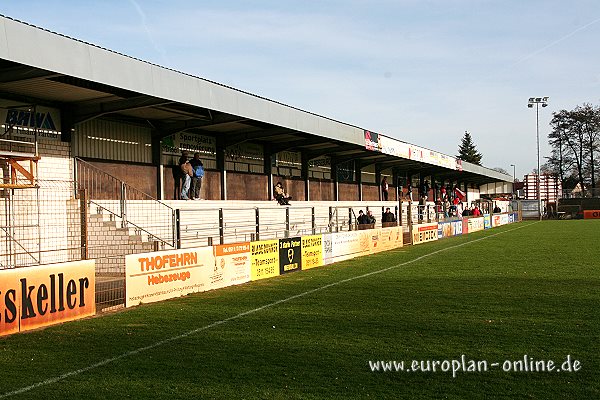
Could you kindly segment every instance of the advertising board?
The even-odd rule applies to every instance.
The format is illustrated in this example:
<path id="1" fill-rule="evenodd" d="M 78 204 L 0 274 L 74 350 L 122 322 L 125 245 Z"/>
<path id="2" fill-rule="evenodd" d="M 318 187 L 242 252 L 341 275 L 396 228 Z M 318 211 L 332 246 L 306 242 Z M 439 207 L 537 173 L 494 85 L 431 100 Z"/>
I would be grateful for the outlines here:
<path id="1" fill-rule="evenodd" d="M 279 240 L 275 239 L 274 240 L 256 241 L 250 243 L 251 281 L 273 277 L 279 275 Z"/>
<path id="2" fill-rule="evenodd" d="M 438 240 L 438 223 L 429 223 L 425 224 L 413 225 L 412 238 L 412 244 L 414 245 L 432 241 Z"/>
<path id="3" fill-rule="evenodd" d="M 25 331 L 91 316 L 95 314 L 95 262 L 90 260 L 63 263 L 37 266 L 23 268 L 0 270 L 0 336 L 18 332 Z"/>
<path id="4" fill-rule="evenodd" d="M 600 210 L 584 210 L 583 215 L 584 215 L 584 219 L 600 219 Z"/>
<path id="5" fill-rule="evenodd" d="M 301 239 L 300 237 L 289 238 L 279 239 L 279 273 L 282 275 L 287 273 L 300 271 L 302 268 L 302 262 Z"/>
<path id="6" fill-rule="evenodd" d="M 323 265 L 327 265 L 332 263 L 333 261 L 333 234 L 329 233 L 327 233 L 322 235 L 322 249 Z"/>
<path id="7" fill-rule="evenodd" d="M 379 239 L 379 243 L 380 251 L 384 251 L 389 250 L 403 246 L 403 242 L 402 227 L 390 227 L 380 229 Z"/>
<path id="8" fill-rule="evenodd" d="M 491 214 L 484 214 L 484 229 L 488 229 L 492 228 Z"/>
<path id="9" fill-rule="evenodd" d="M 482 230 L 484 229 L 484 217 L 470 217 L 472 218 L 468 218 L 468 232 L 470 233 Z"/>
<path id="10" fill-rule="evenodd" d="M 302 269 L 309 269 L 319 267 L 323 265 L 323 250 L 322 235 L 312 235 L 308 236 L 303 236 L 301 239 L 301 247 L 302 255 L 301 257 Z"/>
<path id="11" fill-rule="evenodd" d="M 210 289 L 210 279 L 215 270 L 215 258 L 212 247 L 195 248 L 126 255 L 125 260 L 126 290 L 126 307 L 136 306 L 136 305 L 164 300 Z"/>
<path id="12" fill-rule="evenodd" d="M 250 242 L 243 242 L 234 244 L 214 245 L 215 262 L 215 267 L 214 271 L 210 276 L 210 289 L 214 289 L 244 283 L 250 281 L 251 268 L 250 267 Z"/>
<path id="13" fill-rule="evenodd" d="M 494 214 L 492 220 L 492 226 L 495 227 L 504 225 L 509 223 L 509 218 L 508 214 Z"/>
<path id="14" fill-rule="evenodd" d="M 346 232 L 340 232 L 332 234 L 332 261 L 336 262 L 353 258 L 359 256 L 369 254 L 371 245 L 368 231 L 350 231 Z"/>

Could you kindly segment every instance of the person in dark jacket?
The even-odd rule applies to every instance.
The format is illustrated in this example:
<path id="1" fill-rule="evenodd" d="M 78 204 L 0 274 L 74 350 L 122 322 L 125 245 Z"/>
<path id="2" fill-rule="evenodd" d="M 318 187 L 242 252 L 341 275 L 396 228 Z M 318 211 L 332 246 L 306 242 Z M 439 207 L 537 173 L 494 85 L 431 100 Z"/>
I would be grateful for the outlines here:
<path id="1" fill-rule="evenodd" d="M 389 207 L 388 206 L 382 216 L 382 222 L 396 222 L 396 218 L 394 213 L 391 212 Z"/>
<path id="2" fill-rule="evenodd" d="M 359 215 L 357 219 L 358 224 L 368 224 L 369 222 L 369 220 L 366 214 L 364 214 L 363 210 L 359 210 Z"/>
<path id="3" fill-rule="evenodd" d="M 201 200 L 201 194 L 202 180 L 204 176 L 204 170 L 202 161 L 200 159 L 200 155 L 197 151 L 193 158 L 190 162 L 193 170 L 193 175 L 191 178 L 191 187 L 189 192 L 190 194 L 190 199 L 195 200 Z"/>
<path id="4" fill-rule="evenodd" d="M 371 224 L 375 224 L 376 220 L 371 211 L 369 209 L 367 212 L 367 218 L 368 222 L 367 223 Z"/>

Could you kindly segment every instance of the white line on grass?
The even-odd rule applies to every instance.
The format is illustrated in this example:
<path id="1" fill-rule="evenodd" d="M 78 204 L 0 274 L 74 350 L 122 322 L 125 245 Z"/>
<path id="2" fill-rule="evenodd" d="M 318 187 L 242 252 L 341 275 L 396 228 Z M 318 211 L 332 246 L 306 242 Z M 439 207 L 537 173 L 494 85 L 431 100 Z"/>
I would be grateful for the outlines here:
<path id="1" fill-rule="evenodd" d="M 0 399 L 6 398 L 27 392 L 40 387 L 46 386 L 83 373 L 139 353 L 156 348 L 163 345 L 189 336 L 228 322 L 289 301 L 338 285 L 355 280 L 386 272 L 421 260 L 439 253 L 449 250 L 457 248 L 493 237 L 538 223 L 538 221 L 532 223 L 519 226 L 505 231 L 499 232 L 480 238 L 455 245 L 437 250 L 405 262 L 378 270 L 348 278 L 309 290 L 262 306 L 210 324 L 184 333 L 179 335 L 164 339 L 153 344 L 123 353 L 112 358 L 108 358 L 83 368 L 77 369 L 55 377 L 9 392 L 0 395 Z"/>

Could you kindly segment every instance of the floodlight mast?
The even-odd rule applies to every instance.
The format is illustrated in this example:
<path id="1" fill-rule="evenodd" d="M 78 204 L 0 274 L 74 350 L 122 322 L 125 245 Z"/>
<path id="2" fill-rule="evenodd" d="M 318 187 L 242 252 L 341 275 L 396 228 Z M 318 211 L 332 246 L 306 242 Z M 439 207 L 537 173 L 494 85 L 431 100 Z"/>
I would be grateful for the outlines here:
<path id="1" fill-rule="evenodd" d="M 513 199 L 516 199 L 515 183 L 516 181 L 516 168 L 515 164 L 510 164 L 511 167 L 513 167 L 513 186 L 512 190 L 513 194 Z"/>
<path id="2" fill-rule="evenodd" d="M 539 129 L 539 108 L 540 104 L 543 108 L 548 106 L 547 102 L 549 97 L 536 97 L 538 98 L 531 97 L 528 101 L 528 108 L 533 108 L 534 104 L 536 107 L 536 117 L 537 151 L 537 177 L 536 181 L 537 187 L 536 194 L 537 192 L 538 208 L 538 212 L 539 220 L 542 220 L 542 213 L 541 190 L 541 182 L 540 159 L 540 152 Z"/>

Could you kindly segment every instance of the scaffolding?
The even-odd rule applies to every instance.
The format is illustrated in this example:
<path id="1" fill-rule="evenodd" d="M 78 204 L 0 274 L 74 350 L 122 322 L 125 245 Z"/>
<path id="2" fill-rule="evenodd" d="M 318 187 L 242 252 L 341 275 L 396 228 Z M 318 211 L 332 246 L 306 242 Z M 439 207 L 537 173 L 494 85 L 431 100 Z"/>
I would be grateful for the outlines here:
<path id="1" fill-rule="evenodd" d="M 22 119 L 7 116 L 5 123 L 2 125 L 3 131 L 0 136 L 0 164 L 2 168 L 2 179 L 0 183 L 0 196 L 3 206 L 0 210 L 3 214 L 2 229 L 3 242 L 1 246 L 3 255 L 0 261 L 0 268 L 13 268 L 18 266 L 39 264 L 41 260 L 41 253 L 40 206 L 38 176 L 38 162 L 40 158 L 38 148 L 38 140 L 39 120 L 35 105 L 27 106 L 10 107 L 11 110 L 24 110 L 17 116 L 27 116 L 28 126 L 21 126 Z M 22 140 L 20 136 L 24 132 L 33 137 L 33 141 Z"/>

